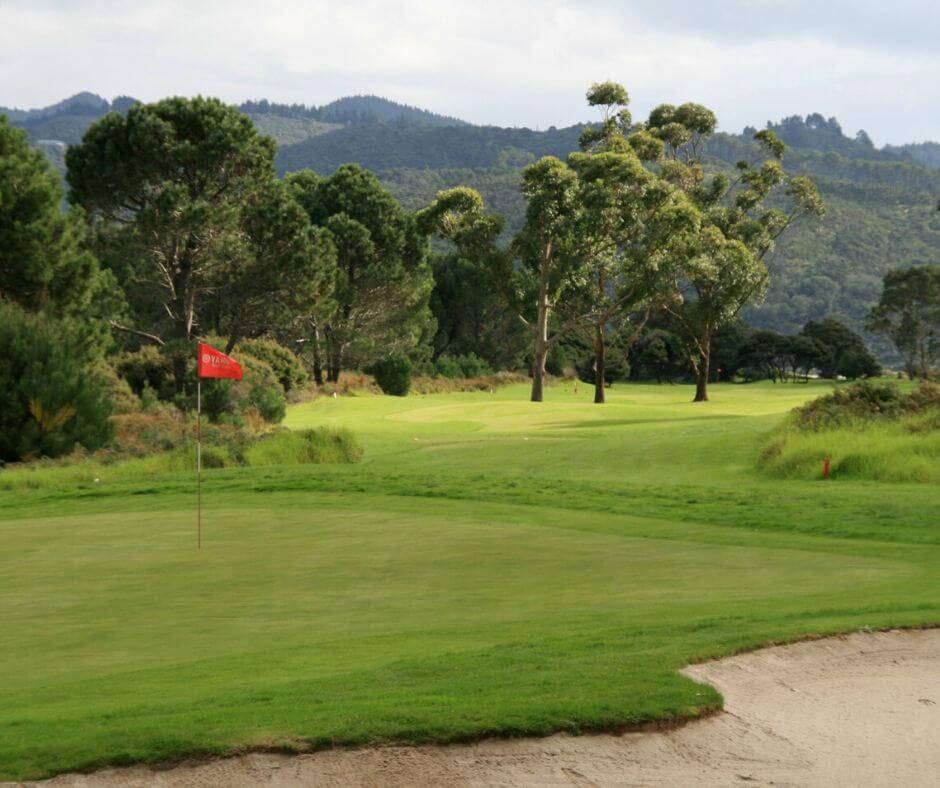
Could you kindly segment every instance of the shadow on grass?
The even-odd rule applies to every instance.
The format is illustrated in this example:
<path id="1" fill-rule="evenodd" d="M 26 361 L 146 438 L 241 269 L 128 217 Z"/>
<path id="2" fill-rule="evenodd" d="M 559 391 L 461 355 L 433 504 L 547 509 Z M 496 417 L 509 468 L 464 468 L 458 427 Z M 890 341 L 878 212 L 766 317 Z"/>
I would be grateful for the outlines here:
<path id="1" fill-rule="evenodd" d="M 570 422 L 554 422 L 540 425 L 541 430 L 549 428 L 567 430 L 580 429 L 613 428 L 624 426 L 634 426 L 650 424 L 663 425 L 691 422 L 702 422 L 701 415 L 670 418 L 603 419 L 599 420 L 590 420 Z M 737 420 L 746 417 L 739 414 L 720 414 L 712 417 L 713 421 L 726 420 Z"/>

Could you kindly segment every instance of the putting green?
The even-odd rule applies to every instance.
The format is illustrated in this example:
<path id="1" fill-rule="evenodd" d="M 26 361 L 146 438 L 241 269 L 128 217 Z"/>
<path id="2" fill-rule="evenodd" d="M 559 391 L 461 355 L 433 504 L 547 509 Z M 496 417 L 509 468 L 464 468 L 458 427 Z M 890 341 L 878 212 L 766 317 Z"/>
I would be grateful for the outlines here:
<path id="1" fill-rule="evenodd" d="M 929 485 L 770 480 L 753 469 L 761 437 L 789 408 L 823 392 L 822 385 L 715 386 L 712 403 L 692 405 L 689 387 L 616 386 L 607 405 L 593 406 L 589 388 L 551 387 L 543 404 L 528 403 L 521 385 L 489 393 L 325 399 L 291 408 L 286 424 L 295 428 L 329 424 L 351 427 L 366 448 L 362 463 L 349 466 L 299 466 L 207 471 L 204 489 L 204 548 L 195 551 L 194 492 L 190 475 L 57 482 L 48 476 L 33 490 L 0 492 L 0 778 L 31 778 L 68 770 L 303 740 L 325 745 L 395 738 L 444 741 L 486 735 L 593 729 L 694 714 L 721 704 L 717 693 L 675 673 L 685 663 L 784 638 L 863 627 L 928 624 L 940 621 L 939 492 Z"/>

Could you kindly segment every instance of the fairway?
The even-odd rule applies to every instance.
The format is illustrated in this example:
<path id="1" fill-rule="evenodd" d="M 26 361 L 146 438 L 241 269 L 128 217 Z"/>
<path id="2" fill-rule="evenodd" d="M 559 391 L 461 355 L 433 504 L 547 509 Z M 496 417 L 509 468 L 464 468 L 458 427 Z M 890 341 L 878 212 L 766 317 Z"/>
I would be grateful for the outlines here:
<path id="1" fill-rule="evenodd" d="M 203 550 L 195 550 L 195 490 L 191 474 L 65 482 L 48 473 L 29 488 L 0 493 L 0 779 L 35 778 L 63 771 L 254 747 L 325 746 L 393 739 L 450 741 L 485 736 L 593 730 L 692 716 L 721 706 L 719 693 L 676 672 L 685 664 L 777 640 L 869 627 L 926 625 L 940 623 L 940 492 L 932 485 L 770 479 L 756 468 L 762 439 L 791 408 L 829 390 L 829 385 L 715 385 L 710 403 L 692 404 L 690 386 L 617 385 L 603 407 L 591 404 L 591 389 L 550 386 L 544 403 L 528 403 L 525 385 L 487 392 L 399 397 L 361 395 L 293 405 L 284 423 L 289 427 L 343 426 L 353 431 L 365 450 L 358 464 L 219 469 L 204 473 Z"/>

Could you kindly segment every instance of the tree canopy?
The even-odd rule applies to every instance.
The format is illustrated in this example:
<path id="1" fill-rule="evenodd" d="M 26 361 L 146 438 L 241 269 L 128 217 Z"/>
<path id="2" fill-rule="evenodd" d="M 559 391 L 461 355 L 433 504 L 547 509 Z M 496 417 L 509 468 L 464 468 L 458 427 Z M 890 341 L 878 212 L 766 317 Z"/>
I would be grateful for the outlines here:
<path id="1" fill-rule="evenodd" d="M 171 98 L 152 104 L 132 106 L 125 116 L 110 113 L 90 128 L 80 144 L 70 149 L 66 157 L 71 200 L 89 213 L 101 259 L 118 275 L 136 316 L 132 326 L 113 325 L 165 346 L 172 355 L 177 392 L 184 389 L 193 336 L 213 317 L 213 328 L 228 332 L 230 345 L 241 336 L 252 336 L 257 330 L 246 323 L 260 310 L 291 306 L 301 311 L 312 309 L 312 303 L 297 304 L 317 288 L 310 286 L 329 265 L 332 248 L 312 233 L 302 212 L 294 208 L 275 182 L 273 141 L 259 135 L 247 117 L 216 99 Z"/>
<path id="2" fill-rule="evenodd" d="M 906 369 L 911 376 L 928 377 L 940 356 L 940 266 L 915 266 L 910 268 L 892 271 L 885 274 L 883 290 L 879 303 L 872 309 L 868 322 L 871 330 L 888 335 L 904 358 Z"/>

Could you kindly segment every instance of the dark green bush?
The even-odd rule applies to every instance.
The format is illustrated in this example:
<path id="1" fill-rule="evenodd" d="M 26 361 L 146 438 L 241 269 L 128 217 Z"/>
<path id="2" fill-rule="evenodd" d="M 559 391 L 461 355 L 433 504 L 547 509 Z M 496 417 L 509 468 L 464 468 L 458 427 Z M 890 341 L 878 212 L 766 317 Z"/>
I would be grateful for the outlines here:
<path id="1" fill-rule="evenodd" d="M 281 422 L 286 414 L 286 402 L 283 388 L 271 366 L 264 361 L 250 356 L 244 356 L 241 361 L 245 376 L 236 386 L 236 394 L 240 400 L 240 409 L 243 411 L 251 407 L 256 408 L 264 420 L 273 423 Z M 246 387 L 248 391 L 241 397 Z"/>
<path id="2" fill-rule="evenodd" d="M 605 382 L 608 387 L 617 381 L 626 379 L 629 375 L 630 370 L 629 361 L 625 354 L 617 352 L 612 352 L 605 358 Z M 581 381 L 588 384 L 594 384 L 596 379 L 595 364 L 595 359 L 593 355 L 583 355 L 575 366 L 576 374 Z"/>
<path id="3" fill-rule="evenodd" d="M 872 381 L 865 380 L 837 389 L 831 394 L 816 399 L 793 411 L 794 424 L 798 429 L 815 431 L 844 425 L 859 421 L 886 418 L 891 419 L 940 407 L 940 386 L 923 381 L 918 388 L 909 394 L 902 394 L 896 384 L 890 381 Z"/>
<path id="4" fill-rule="evenodd" d="M 95 373 L 92 361 L 86 357 L 84 346 L 67 327 L 54 320 L 30 313 L 10 303 L 0 301 L 0 460 L 9 461 L 45 456 L 54 457 L 69 453 L 79 446 L 91 451 L 97 450 L 111 438 L 114 430 L 109 418 L 111 410 L 102 381 Z"/>
<path id="5" fill-rule="evenodd" d="M 283 388 L 271 366 L 264 361 L 247 354 L 236 356 L 243 370 L 244 376 L 240 381 L 225 379 L 207 379 L 202 381 L 202 408 L 209 420 L 214 422 L 225 421 L 241 423 L 249 410 L 255 409 L 266 422 L 279 423 L 286 414 L 286 402 Z"/>
<path id="6" fill-rule="evenodd" d="M 107 399 L 111 403 L 113 412 L 117 414 L 125 414 L 140 411 L 142 406 L 140 397 L 132 390 L 127 380 L 118 374 L 115 368 L 105 360 L 101 360 L 95 366 L 95 374 L 99 379 L 104 387 Z"/>
<path id="7" fill-rule="evenodd" d="M 550 348 L 546 360 L 546 371 L 553 376 L 560 377 L 564 375 L 569 362 L 564 346 L 559 342 L 554 342 Z"/>
<path id="8" fill-rule="evenodd" d="M 411 383 L 412 363 L 404 354 L 395 353 L 375 363 L 369 370 L 384 393 L 389 395 L 402 396 L 406 395 L 410 389 Z"/>
<path id="9" fill-rule="evenodd" d="M 149 388 L 161 398 L 168 399 L 172 397 L 174 387 L 171 360 L 154 345 L 145 345 L 138 350 L 119 354 L 114 363 L 117 373 L 126 380 L 135 394 L 141 396 L 145 388 Z"/>
<path id="10" fill-rule="evenodd" d="M 842 357 L 837 372 L 844 377 L 852 380 L 863 378 L 876 377 L 881 374 L 881 367 L 876 358 L 866 347 L 849 349 Z"/>
<path id="11" fill-rule="evenodd" d="M 250 339 L 240 341 L 236 347 L 235 355 L 246 354 L 265 362 L 271 366 L 286 393 L 308 382 L 309 378 L 299 359 L 292 351 L 271 339 Z"/>
<path id="12" fill-rule="evenodd" d="M 201 382 L 201 405 L 202 411 L 211 422 L 218 422 L 226 415 L 234 414 L 235 410 L 232 393 L 233 382 L 226 379 L 206 379 Z"/>
<path id="13" fill-rule="evenodd" d="M 447 355 L 441 355 L 434 364 L 434 374 L 439 377 L 448 378 L 457 378 L 464 377 L 460 366 L 455 357 Z"/>
<path id="14" fill-rule="evenodd" d="M 485 360 L 473 353 L 454 356 L 445 354 L 439 357 L 435 364 L 435 372 L 437 376 L 447 378 L 475 378 L 493 374 L 491 367 Z"/>

